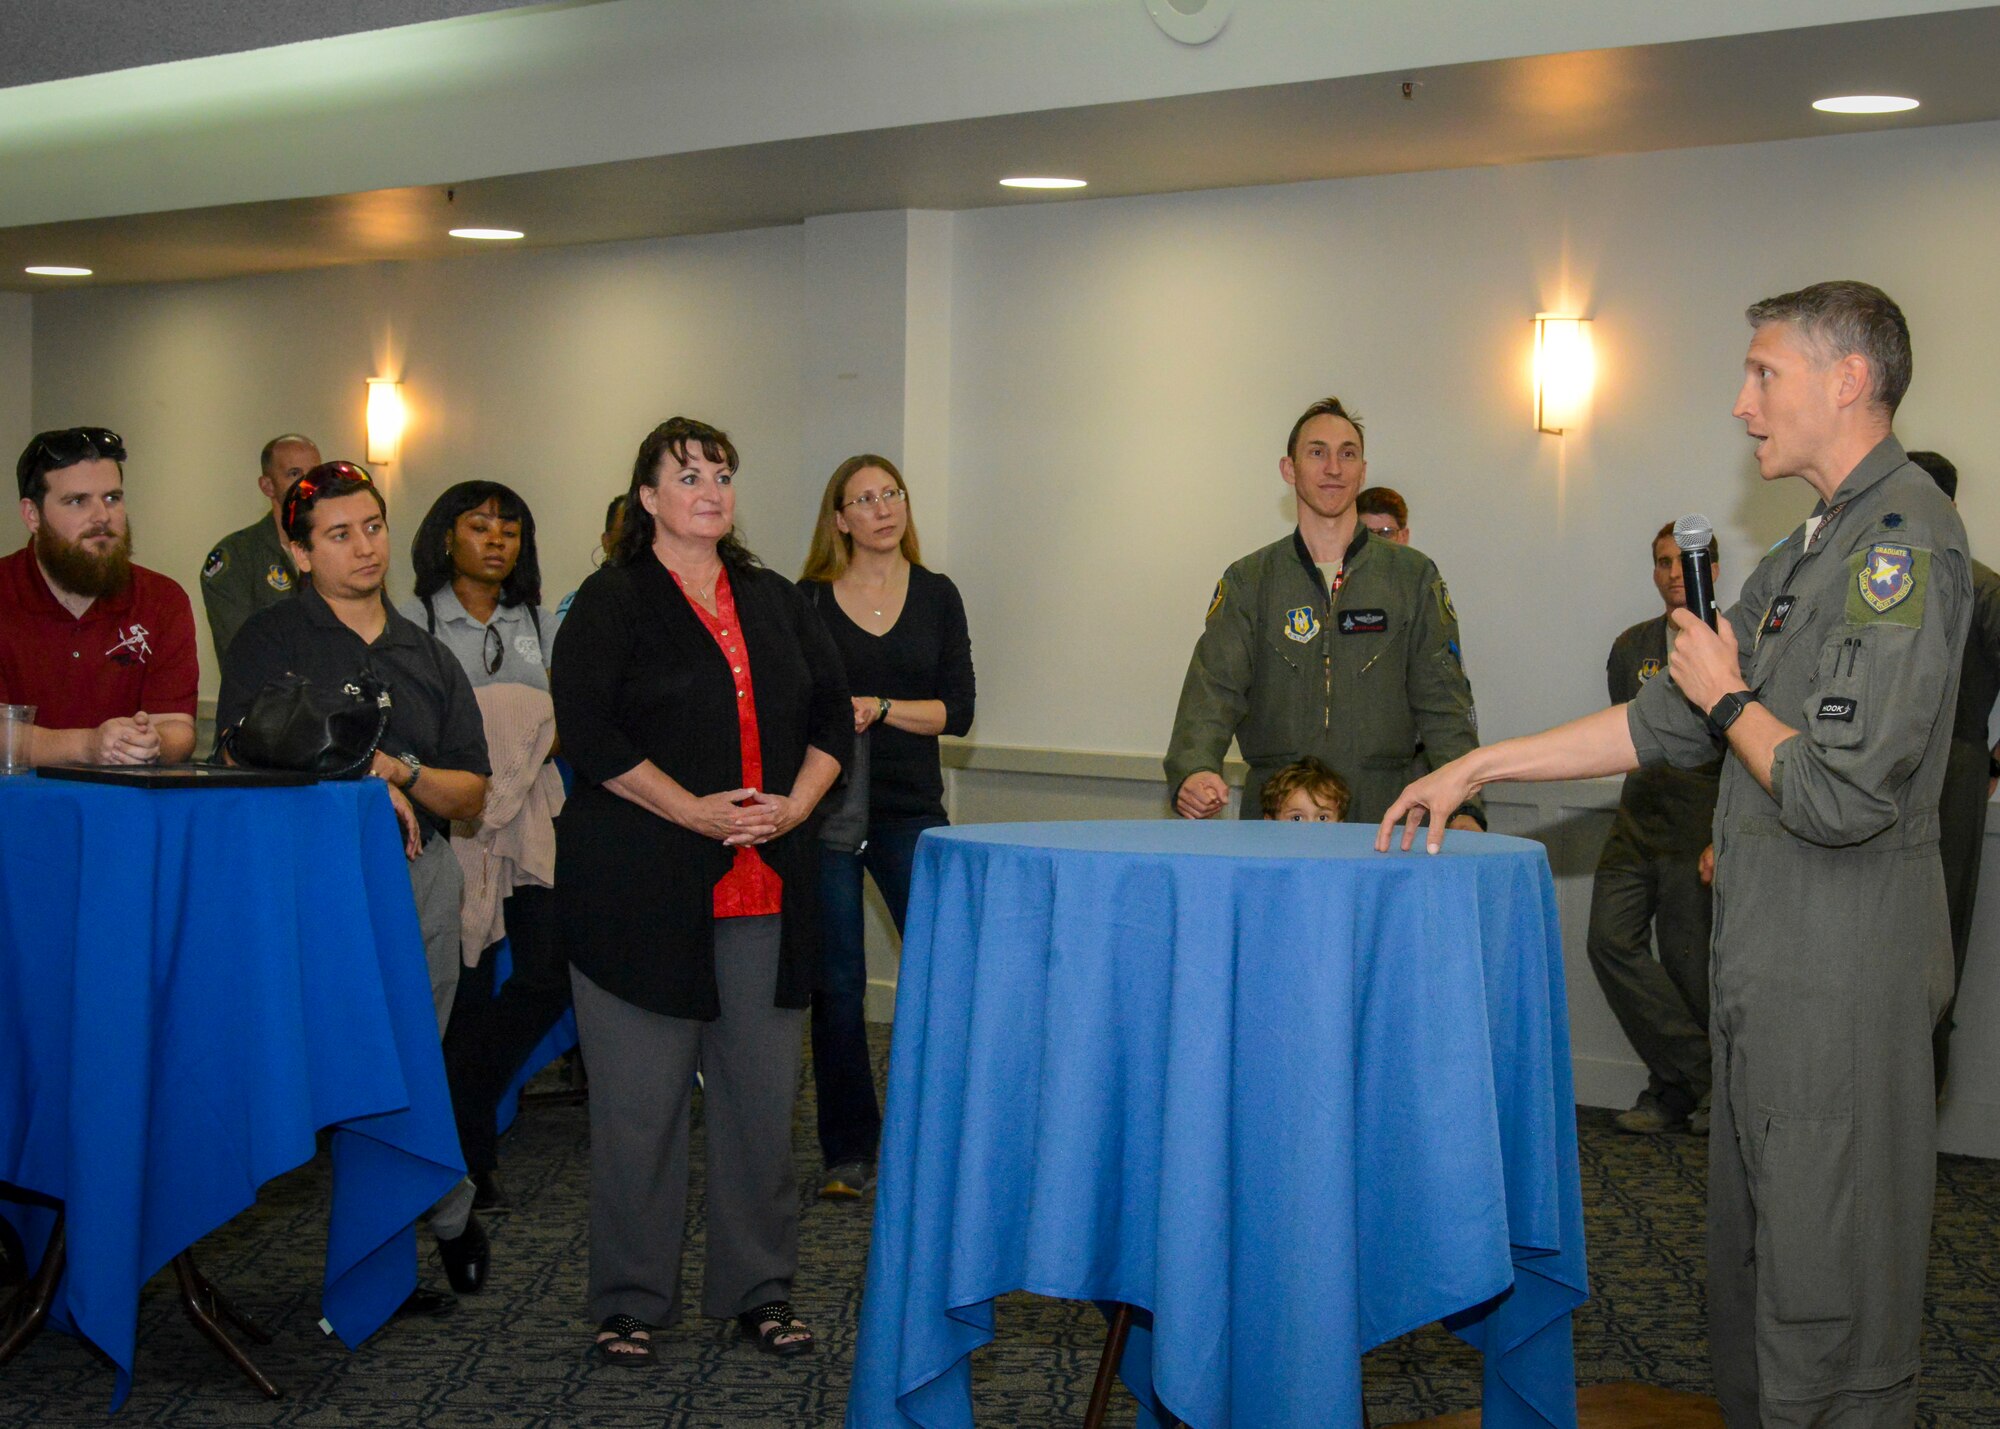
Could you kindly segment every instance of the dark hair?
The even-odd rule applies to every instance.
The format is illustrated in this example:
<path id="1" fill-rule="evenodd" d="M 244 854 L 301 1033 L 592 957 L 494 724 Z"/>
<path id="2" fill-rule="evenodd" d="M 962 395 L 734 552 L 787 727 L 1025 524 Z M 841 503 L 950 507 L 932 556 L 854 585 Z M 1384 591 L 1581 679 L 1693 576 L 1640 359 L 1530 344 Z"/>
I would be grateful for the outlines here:
<path id="1" fill-rule="evenodd" d="M 1908 389 L 1912 375 L 1911 339 L 1902 309 L 1879 288 L 1858 281 L 1844 280 L 1822 283 L 1757 302 L 1745 311 L 1753 329 L 1780 322 L 1793 325 L 1807 344 L 1815 348 L 1823 367 L 1854 353 L 1867 361 L 1873 386 L 1871 399 L 1892 417 Z"/>
<path id="2" fill-rule="evenodd" d="M 619 521 L 626 497 L 622 494 L 612 498 L 606 509 L 602 530 L 609 533 Z"/>
<path id="3" fill-rule="evenodd" d="M 659 425 L 641 442 L 635 461 L 631 482 L 624 498 L 624 513 L 618 542 L 610 561 L 614 566 L 629 566 L 645 558 L 653 545 L 656 523 L 638 496 L 641 488 L 657 488 L 663 462 L 670 456 L 676 461 L 684 460 L 691 449 L 698 449 L 707 460 L 723 465 L 733 474 L 739 468 L 738 452 L 724 431 L 693 419 L 677 416 Z M 743 544 L 734 528 L 719 540 L 717 550 L 725 566 L 734 572 L 761 567 L 762 562 Z"/>
<path id="4" fill-rule="evenodd" d="M 47 494 L 47 474 L 89 460 L 109 460 L 118 464 L 122 479 L 122 464 L 127 454 L 121 437 L 107 428 L 92 426 L 78 426 L 40 432 L 29 441 L 17 461 L 17 480 L 21 498 L 40 504 Z"/>
<path id="5" fill-rule="evenodd" d="M 365 469 L 346 460 L 321 463 L 289 486 L 281 502 L 280 511 L 285 534 L 292 543 L 310 550 L 314 524 L 312 514 L 320 501 L 340 498 L 363 491 L 373 496 L 385 521 L 387 517 L 386 500 Z"/>
<path id="6" fill-rule="evenodd" d="M 1317 803 L 1331 806 L 1343 818 L 1351 800 L 1351 789 L 1344 778 L 1314 757 L 1308 756 L 1278 770 L 1265 782 L 1260 791 L 1260 811 L 1265 818 L 1276 818 L 1292 792 L 1303 790 Z"/>
<path id="7" fill-rule="evenodd" d="M 1357 514 L 1388 514 L 1394 518 L 1399 528 L 1405 528 L 1409 525 L 1408 507 L 1403 497 L 1395 489 L 1379 486 L 1363 487 L 1356 501 Z"/>
<path id="8" fill-rule="evenodd" d="M 283 445 L 302 445 L 318 451 L 317 444 L 307 437 L 297 433 L 286 433 L 273 438 L 264 445 L 260 453 L 260 473 L 267 475 L 272 474 L 272 464 L 275 451 Z"/>
<path id="9" fill-rule="evenodd" d="M 1907 459 L 1921 468 L 1929 475 L 1948 498 L 1955 503 L 1958 486 L 1958 474 L 1956 465 L 1936 451 L 1906 451 Z"/>
<path id="10" fill-rule="evenodd" d="M 496 501 L 501 519 L 521 524 L 519 556 L 514 567 L 502 583 L 500 605 L 537 607 L 541 601 L 541 583 L 534 520 L 526 502 L 508 486 L 487 480 L 470 480 L 452 485 L 436 499 L 417 529 L 411 548 L 415 596 L 426 601 L 439 590 L 452 584 L 456 571 L 446 546 L 460 516 Z"/>
<path id="11" fill-rule="evenodd" d="M 1330 396 L 1313 403 L 1304 411 L 1293 425 L 1286 444 L 1287 457 L 1296 458 L 1296 446 L 1303 427 L 1311 420 L 1320 416 L 1336 416 L 1348 421 L 1354 428 L 1365 452 L 1365 436 L 1360 415 L 1346 408 L 1339 398 Z"/>
<path id="12" fill-rule="evenodd" d="M 1649 555 L 1655 554 L 1651 549 L 1662 539 L 1675 539 L 1675 522 L 1667 521 L 1656 533 L 1649 545 Z M 1719 546 L 1717 538 L 1712 536 L 1707 548 L 1712 565 L 1719 565 Z M 1674 544 L 1679 548 L 1677 539 Z"/>

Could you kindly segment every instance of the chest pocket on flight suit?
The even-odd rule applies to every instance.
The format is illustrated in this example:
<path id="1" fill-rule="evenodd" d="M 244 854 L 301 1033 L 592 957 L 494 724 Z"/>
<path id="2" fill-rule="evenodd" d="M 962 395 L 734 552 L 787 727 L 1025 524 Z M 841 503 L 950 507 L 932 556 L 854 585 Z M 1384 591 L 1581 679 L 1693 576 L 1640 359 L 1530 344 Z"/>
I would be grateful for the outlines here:
<path id="1" fill-rule="evenodd" d="M 1860 746 L 1873 713 L 1869 703 L 1870 641 L 1861 634 L 1849 630 L 1824 642 L 1813 685 L 1801 707 L 1814 742 L 1824 749 L 1842 749 Z"/>

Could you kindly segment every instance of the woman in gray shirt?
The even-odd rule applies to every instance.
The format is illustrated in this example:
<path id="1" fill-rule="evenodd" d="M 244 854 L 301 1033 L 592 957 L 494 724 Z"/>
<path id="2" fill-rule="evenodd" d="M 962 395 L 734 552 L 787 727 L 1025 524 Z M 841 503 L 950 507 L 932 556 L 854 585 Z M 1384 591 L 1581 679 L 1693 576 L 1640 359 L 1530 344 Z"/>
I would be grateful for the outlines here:
<path id="1" fill-rule="evenodd" d="M 474 687 L 513 682 L 548 691 L 547 652 L 555 622 L 540 607 L 540 573 L 533 516 L 522 497 L 501 483 L 474 480 L 452 485 L 430 508 L 411 543 L 416 594 L 397 609 L 443 644 L 462 666 Z M 521 1066 L 570 1004 L 568 972 L 556 929 L 553 890 L 525 883 L 509 894 L 503 911 L 513 971 L 496 997 L 493 987 L 493 958 L 463 971 L 444 1044 L 463 1152 L 484 1208 L 505 1204 L 497 1179 L 497 1106 Z"/>

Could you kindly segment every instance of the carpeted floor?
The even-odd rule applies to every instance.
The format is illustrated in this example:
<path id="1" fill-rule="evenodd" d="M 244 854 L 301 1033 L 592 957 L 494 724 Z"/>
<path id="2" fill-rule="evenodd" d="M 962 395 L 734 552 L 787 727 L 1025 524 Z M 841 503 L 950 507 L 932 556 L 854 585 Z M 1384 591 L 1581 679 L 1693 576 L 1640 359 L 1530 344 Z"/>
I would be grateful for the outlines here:
<path id="1" fill-rule="evenodd" d="M 379 1426 L 383 1429 L 662 1429 L 745 1429 L 840 1424 L 851 1367 L 871 1207 L 806 1202 L 797 1304 L 821 1335 L 822 1353 L 804 1362 L 777 1363 L 731 1336 L 732 1326 L 695 1319 L 659 1338 L 659 1363 L 649 1370 L 598 1366 L 585 1354 L 591 1330 L 581 1311 L 586 1258 L 587 1125 L 581 1106 L 531 1109 L 503 1145 L 503 1173 L 517 1208 L 491 1221 L 496 1256 L 491 1288 L 438 1322 L 393 1324 L 352 1355 L 317 1331 L 315 1302 L 325 1224 L 323 1159 L 271 1184 L 256 1207 L 201 1244 L 203 1268 L 278 1332 L 255 1356 L 288 1397 L 262 1402 L 203 1342 L 157 1278 L 142 1308 L 136 1390 L 116 1422 L 125 1429 L 159 1426 Z M 1607 1111 L 1578 1115 L 1594 1297 L 1575 1321 L 1579 1384 L 1627 1380 L 1706 1393 L 1702 1268 L 1703 1143 L 1688 1137 L 1645 1139 L 1616 1134 Z M 2000 1415 L 2000 1163 L 1947 1157 L 1941 1164 L 1925 1355 L 1924 1422 L 1939 1429 L 1992 1429 Z M 975 1358 L 975 1401 L 981 1424 L 1023 1427 L 1079 1424 L 1103 1336 L 1103 1320 L 1092 1307 L 1016 1294 L 1000 1305 L 998 1341 Z M 1374 1351 L 1366 1360 L 1367 1398 L 1377 1424 L 1466 1410 L 1479 1402 L 1479 1358 L 1435 1327 Z M 77 1341 L 49 1333 L 0 1372 L 0 1426 L 104 1425 L 112 1375 Z M 803 1186 L 817 1169 L 809 1090 L 803 1096 L 796 1143 Z M 702 1249 L 698 1186 L 686 1283 L 696 1286 Z M 1120 1393 L 1110 1422 L 1131 1424 L 1131 1402 Z"/>

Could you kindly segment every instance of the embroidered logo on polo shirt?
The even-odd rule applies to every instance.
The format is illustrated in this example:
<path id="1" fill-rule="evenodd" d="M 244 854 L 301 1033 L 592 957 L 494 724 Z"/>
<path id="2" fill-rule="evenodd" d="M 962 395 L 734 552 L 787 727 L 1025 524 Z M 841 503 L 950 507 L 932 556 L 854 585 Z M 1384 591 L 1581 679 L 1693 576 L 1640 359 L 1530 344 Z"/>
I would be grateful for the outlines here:
<path id="1" fill-rule="evenodd" d="M 144 626 L 135 623 L 118 631 L 119 641 L 104 652 L 107 657 L 119 664 L 145 663 L 151 655 L 148 639 L 149 633 Z"/>
<path id="2" fill-rule="evenodd" d="M 513 644 L 516 652 L 525 659 L 538 661 L 542 655 L 538 639 L 532 634 L 525 633 L 515 637 Z"/>

